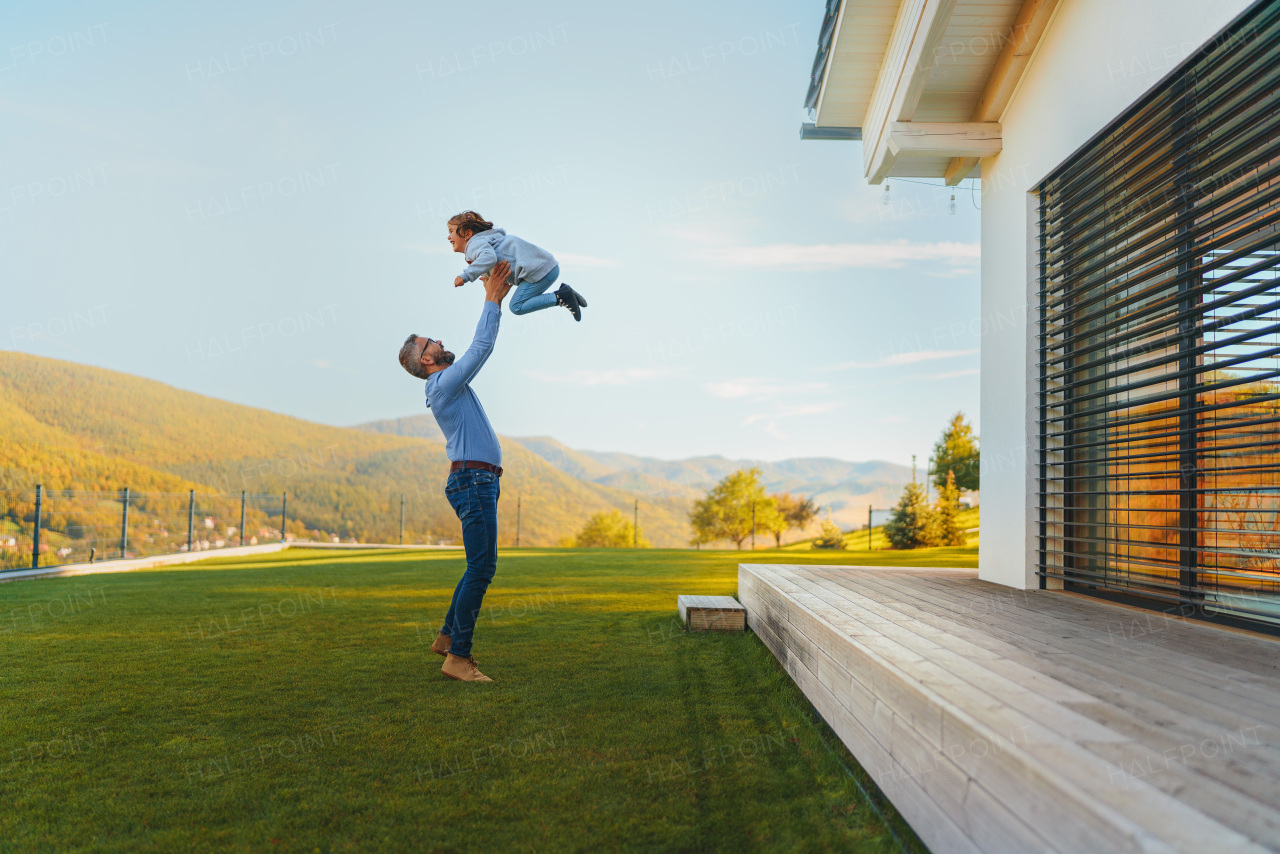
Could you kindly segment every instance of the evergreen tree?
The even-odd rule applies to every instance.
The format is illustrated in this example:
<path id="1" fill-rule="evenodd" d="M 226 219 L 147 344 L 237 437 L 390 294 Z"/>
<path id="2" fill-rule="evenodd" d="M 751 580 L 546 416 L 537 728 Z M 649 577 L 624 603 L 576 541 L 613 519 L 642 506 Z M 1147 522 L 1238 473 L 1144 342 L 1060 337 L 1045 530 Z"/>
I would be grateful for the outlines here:
<path id="1" fill-rule="evenodd" d="M 954 472 L 956 487 L 962 491 L 977 491 L 979 487 L 979 462 L 980 458 L 978 438 L 974 433 L 971 425 L 967 423 L 962 412 L 958 412 L 951 420 L 934 446 L 933 451 L 934 474 L 932 482 L 940 490 L 945 484 L 948 471 Z"/>
<path id="2" fill-rule="evenodd" d="M 920 484 L 914 482 L 906 485 L 899 501 L 883 529 L 884 535 L 895 549 L 911 549 L 937 545 L 937 520 L 933 509 L 928 505 L 923 488 Z"/>
<path id="3" fill-rule="evenodd" d="M 960 511 L 959 500 L 960 493 L 956 486 L 953 472 L 947 471 L 945 483 L 940 489 L 936 507 L 937 531 L 938 544 L 946 546 L 965 546 L 967 539 L 965 533 L 959 526 L 958 515 Z"/>

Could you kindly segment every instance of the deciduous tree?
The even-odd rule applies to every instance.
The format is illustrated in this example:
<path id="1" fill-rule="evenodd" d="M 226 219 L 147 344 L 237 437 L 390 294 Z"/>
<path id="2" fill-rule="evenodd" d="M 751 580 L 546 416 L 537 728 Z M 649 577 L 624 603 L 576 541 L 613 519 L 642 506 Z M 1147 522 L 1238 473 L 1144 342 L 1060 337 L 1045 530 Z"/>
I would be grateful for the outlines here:
<path id="1" fill-rule="evenodd" d="M 770 532 L 774 534 L 776 545 L 781 547 L 781 538 L 785 531 L 791 529 L 797 529 L 802 530 L 810 524 L 817 514 L 817 508 L 813 499 L 803 495 L 793 496 L 789 493 L 782 493 L 772 495 L 776 502 L 778 513 L 784 525 L 780 528 L 771 529 Z"/>
<path id="2" fill-rule="evenodd" d="M 775 499 L 765 493 L 759 468 L 754 467 L 733 472 L 711 488 L 703 498 L 695 501 L 690 517 L 695 543 L 708 543 L 717 540 L 731 540 L 741 550 L 742 542 L 752 534 L 753 510 L 756 529 L 770 532 L 780 516 Z"/>
<path id="3" fill-rule="evenodd" d="M 617 510 L 594 513 L 575 538 L 574 545 L 580 548 L 597 547 L 620 548 L 629 548 L 636 544 L 634 523 Z M 638 541 L 639 547 L 649 548 L 652 544 L 641 536 Z"/>

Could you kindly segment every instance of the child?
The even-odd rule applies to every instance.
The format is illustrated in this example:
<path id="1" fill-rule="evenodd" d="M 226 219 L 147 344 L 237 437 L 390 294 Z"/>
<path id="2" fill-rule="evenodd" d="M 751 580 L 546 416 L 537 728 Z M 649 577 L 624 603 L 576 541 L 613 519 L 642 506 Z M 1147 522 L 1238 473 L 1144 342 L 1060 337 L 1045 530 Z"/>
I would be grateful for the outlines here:
<path id="1" fill-rule="evenodd" d="M 558 278 L 559 267 L 554 257 L 546 250 L 505 232 L 473 211 L 466 211 L 448 219 L 448 239 L 455 252 L 463 253 L 468 265 L 453 284 L 458 287 L 488 273 L 499 260 L 506 260 L 510 265 L 517 287 L 511 298 L 510 307 L 514 314 L 522 315 L 557 305 L 567 308 L 577 322 L 581 320 L 581 309 L 587 306 L 587 301 L 567 284 L 563 284 L 552 294 L 545 293 Z"/>

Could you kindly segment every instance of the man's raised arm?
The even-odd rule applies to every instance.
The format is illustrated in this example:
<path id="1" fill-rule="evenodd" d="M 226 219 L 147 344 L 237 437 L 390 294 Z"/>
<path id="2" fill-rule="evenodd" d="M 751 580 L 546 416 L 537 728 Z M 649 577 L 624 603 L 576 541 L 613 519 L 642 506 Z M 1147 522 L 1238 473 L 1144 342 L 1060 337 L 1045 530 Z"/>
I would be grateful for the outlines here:
<path id="1" fill-rule="evenodd" d="M 450 367 L 439 374 L 437 391 L 451 396 L 473 379 L 490 356 L 498 333 L 502 302 L 511 288 L 509 263 L 500 260 L 488 277 L 484 279 L 486 299 L 473 341 L 464 354 Z"/>

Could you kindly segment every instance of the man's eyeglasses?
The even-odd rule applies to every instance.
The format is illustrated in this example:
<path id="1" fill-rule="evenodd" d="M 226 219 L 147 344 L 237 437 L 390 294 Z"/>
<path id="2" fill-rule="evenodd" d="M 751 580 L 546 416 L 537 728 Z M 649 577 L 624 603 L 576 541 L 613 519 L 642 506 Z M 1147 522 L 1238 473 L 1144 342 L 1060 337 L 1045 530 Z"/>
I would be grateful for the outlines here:
<path id="1" fill-rule="evenodd" d="M 427 338 L 426 343 L 419 352 L 419 362 L 425 356 L 426 350 L 434 341 L 434 339 Z M 406 346 L 415 342 L 419 336 L 415 333 L 408 336 L 405 341 Z"/>

